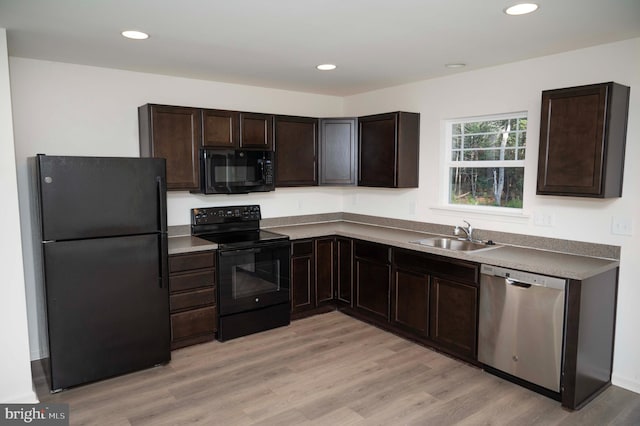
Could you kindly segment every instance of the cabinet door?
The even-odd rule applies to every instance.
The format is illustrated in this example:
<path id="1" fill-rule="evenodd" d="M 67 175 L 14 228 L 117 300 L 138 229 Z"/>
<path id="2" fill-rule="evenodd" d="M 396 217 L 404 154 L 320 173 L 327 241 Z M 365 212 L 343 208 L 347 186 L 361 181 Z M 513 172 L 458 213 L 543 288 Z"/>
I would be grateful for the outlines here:
<path id="1" fill-rule="evenodd" d="M 246 149 L 273 150 L 273 115 L 266 114 L 246 113 L 240 113 L 240 148 Z"/>
<path id="2" fill-rule="evenodd" d="M 320 122 L 320 159 L 319 163 L 320 167 L 320 185 L 356 185 L 356 148 L 357 118 L 337 118 L 335 119 L 322 119 Z"/>
<path id="3" fill-rule="evenodd" d="M 317 185 L 317 156 L 318 120 L 314 118 L 275 116 L 275 154 L 276 158 L 275 169 L 276 186 L 310 186 Z"/>
<path id="4" fill-rule="evenodd" d="M 392 187 L 396 186 L 396 140 L 397 118 L 396 114 L 383 114 L 369 117 L 362 117 L 359 121 L 359 175 L 358 186 Z"/>
<path id="5" fill-rule="evenodd" d="M 429 313 L 429 275 L 418 273 L 400 269 L 395 269 L 391 305 L 391 321 L 421 336 L 427 337 L 429 333 L 428 325 Z"/>
<path id="6" fill-rule="evenodd" d="M 315 302 L 314 281 L 315 275 L 314 270 L 313 241 L 309 240 L 297 241 L 292 243 L 291 272 L 291 296 L 292 312 L 301 311 L 315 307 Z"/>
<path id="7" fill-rule="evenodd" d="M 336 282 L 337 290 L 337 300 L 345 303 L 350 306 L 352 305 L 352 284 L 353 280 L 352 275 L 353 249 L 352 240 L 347 238 L 336 238 L 337 250 L 337 256 L 336 254 L 337 264 Z"/>
<path id="8" fill-rule="evenodd" d="M 199 162 L 199 149 L 201 145 L 201 109 L 156 105 L 146 105 L 139 108 L 140 153 L 142 157 L 166 158 L 167 190 L 198 190 L 200 185 Z"/>
<path id="9" fill-rule="evenodd" d="M 477 352 L 477 327 L 478 305 L 478 290 L 476 286 L 464 284 L 435 277 L 431 279 L 431 304 L 430 333 L 433 340 L 456 355 L 475 360 Z"/>
<path id="10" fill-rule="evenodd" d="M 391 272 L 389 265 L 381 264 L 365 259 L 361 259 L 355 258 L 356 307 L 368 314 L 373 314 L 382 318 L 388 321 L 389 301 L 389 285 Z"/>
<path id="11" fill-rule="evenodd" d="M 542 104 L 537 191 L 538 194 L 567 195 L 604 198 L 621 196 L 629 96 L 629 88 L 615 83 L 605 83 L 593 85 L 546 91 L 542 93 Z"/>
<path id="12" fill-rule="evenodd" d="M 203 146 L 208 147 L 234 149 L 239 148 L 239 113 L 235 111 L 217 110 L 205 109 L 203 112 Z"/>
<path id="13" fill-rule="evenodd" d="M 315 241 L 315 280 L 316 304 L 319 305 L 324 302 L 329 302 L 333 301 L 334 297 L 335 267 L 335 238 L 320 238 Z"/>

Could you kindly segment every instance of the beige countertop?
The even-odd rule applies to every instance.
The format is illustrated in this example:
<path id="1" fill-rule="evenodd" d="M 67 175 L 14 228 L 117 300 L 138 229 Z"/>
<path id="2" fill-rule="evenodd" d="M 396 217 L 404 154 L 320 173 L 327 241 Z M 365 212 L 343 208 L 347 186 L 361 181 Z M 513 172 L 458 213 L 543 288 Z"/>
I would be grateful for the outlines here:
<path id="1" fill-rule="evenodd" d="M 475 251 L 456 251 L 420 245 L 411 241 L 432 237 L 437 235 L 408 230 L 342 221 L 274 227 L 267 229 L 289 236 L 292 240 L 333 235 L 348 237 L 454 258 L 499 266 L 566 278 L 582 280 L 614 268 L 620 264 L 616 260 L 574 255 L 515 246 L 499 245 Z M 183 253 L 193 251 L 216 249 L 217 245 L 193 236 L 169 237 L 169 254 Z"/>

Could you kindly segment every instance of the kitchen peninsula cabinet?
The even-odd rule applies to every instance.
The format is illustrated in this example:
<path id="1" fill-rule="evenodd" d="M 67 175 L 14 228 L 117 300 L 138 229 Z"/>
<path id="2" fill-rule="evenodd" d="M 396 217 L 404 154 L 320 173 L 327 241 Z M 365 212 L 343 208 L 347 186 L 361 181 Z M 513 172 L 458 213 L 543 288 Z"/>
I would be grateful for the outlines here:
<path id="1" fill-rule="evenodd" d="M 203 146 L 209 148 L 216 148 L 237 149 L 239 146 L 239 129 L 240 123 L 239 116 L 239 112 L 235 111 L 204 109 L 202 112 L 203 134 Z"/>
<path id="2" fill-rule="evenodd" d="M 269 151 L 273 150 L 273 122 L 274 116 L 270 114 L 240 112 L 239 118 L 240 120 L 240 138 L 239 145 L 241 149 L 258 150 L 265 150 Z"/>
<path id="3" fill-rule="evenodd" d="M 546 91 L 542 92 L 542 105 L 537 188 L 537 194 L 587 197 L 598 198 L 620 197 L 622 193 L 625 148 L 630 88 L 613 82 Z"/>
<path id="4" fill-rule="evenodd" d="M 319 185 L 355 185 L 357 180 L 357 142 L 356 138 L 357 130 L 357 118 L 325 118 L 320 120 L 319 175 Z"/>
<path id="5" fill-rule="evenodd" d="M 419 171 L 419 113 L 395 112 L 368 116 L 358 118 L 359 128 L 358 132 L 359 142 L 359 158 L 358 165 L 359 169 L 358 186 L 398 188 L 417 188 Z"/>
<path id="6" fill-rule="evenodd" d="M 378 321 L 387 322 L 389 318 L 389 295 L 391 279 L 391 265 L 390 260 L 391 248 L 385 245 L 355 240 L 354 245 L 354 272 L 355 306 L 357 312 Z"/>
<path id="7" fill-rule="evenodd" d="M 166 177 L 168 190 L 198 190 L 200 183 L 199 160 L 199 152 L 202 142 L 201 110 L 194 108 L 147 104 L 138 108 L 140 157 L 166 158 Z"/>
<path id="8" fill-rule="evenodd" d="M 169 256 L 169 278 L 171 333 L 171 350 L 194 344 L 214 340 L 217 329 L 217 319 L 215 273 L 215 253 L 211 251 L 174 255 Z"/>
<path id="9" fill-rule="evenodd" d="M 318 184 L 317 160 L 318 132 L 318 119 L 303 117 L 276 116 L 274 125 L 275 131 L 275 183 L 277 187 L 298 186 L 313 186 Z"/>

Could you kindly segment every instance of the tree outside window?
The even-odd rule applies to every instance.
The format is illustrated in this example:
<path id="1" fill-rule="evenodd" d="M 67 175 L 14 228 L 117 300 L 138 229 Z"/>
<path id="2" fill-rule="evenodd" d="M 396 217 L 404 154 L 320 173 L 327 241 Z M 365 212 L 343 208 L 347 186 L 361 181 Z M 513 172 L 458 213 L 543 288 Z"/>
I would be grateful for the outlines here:
<path id="1" fill-rule="evenodd" d="M 448 203 L 454 205 L 466 205 L 489 206 L 522 209 L 524 170 L 526 143 L 527 117 L 526 113 L 513 114 L 470 119 L 453 120 L 448 122 L 448 174 L 449 190 Z"/>

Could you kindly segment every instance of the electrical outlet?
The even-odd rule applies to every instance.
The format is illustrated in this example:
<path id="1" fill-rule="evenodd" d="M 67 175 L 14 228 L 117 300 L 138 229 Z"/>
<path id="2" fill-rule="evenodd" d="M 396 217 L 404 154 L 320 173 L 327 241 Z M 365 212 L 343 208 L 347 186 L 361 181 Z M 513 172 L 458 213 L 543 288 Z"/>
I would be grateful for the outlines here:
<path id="1" fill-rule="evenodd" d="M 537 226 L 548 227 L 552 227 L 553 225 L 554 218 L 552 214 L 545 213 L 541 212 L 537 212 L 535 213 L 534 214 L 534 224 Z"/>
<path id="2" fill-rule="evenodd" d="M 611 226 L 611 233 L 615 235 L 621 235 L 632 236 L 632 218 L 625 216 L 613 216 Z"/>

